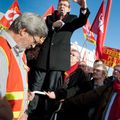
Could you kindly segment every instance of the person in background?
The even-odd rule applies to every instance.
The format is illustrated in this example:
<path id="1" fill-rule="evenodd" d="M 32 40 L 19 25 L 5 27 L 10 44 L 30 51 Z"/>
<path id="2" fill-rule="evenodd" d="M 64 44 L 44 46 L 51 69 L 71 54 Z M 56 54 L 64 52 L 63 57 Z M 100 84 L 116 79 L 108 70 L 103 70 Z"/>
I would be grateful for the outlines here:
<path id="1" fill-rule="evenodd" d="M 89 107 L 95 103 L 97 102 L 97 105 L 93 117 L 92 115 L 92 120 L 119 120 L 120 118 L 120 87 L 120 64 L 117 64 L 115 68 L 118 73 L 114 81 L 109 82 L 106 86 L 100 87 L 95 90 L 91 91 L 88 92 L 74 97 L 74 98 L 69 99 L 65 101 L 64 100 L 63 108 L 66 112 L 68 109 L 70 113 L 71 110 L 71 112 L 78 107 L 80 111 L 84 107 Z M 66 114 L 65 112 L 64 114 Z"/>
<path id="2" fill-rule="evenodd" d="M 97 64 L 93 66 L 93 68 L 92 79 L 90 81 L 84 82 L 83 87 L 82 86 L 83 90 L 81 90 L 81 93 L 83 93 L 87 92 L 91 90 L 94 90 L 100 87 L 106 85 L 104 84 L 108 84 L 108 80 L 109 81 L 107 77 L 109 76 L 107 76 L 108 72 L 106 66 L 103 64 Z M 85 116 L 87 116 L 89 117 L 85 120 L 92 120 L 91 117 L 93 114 L 95 110 L 96 105 L 95 103 L 93 107 L 92 105 L 92 107 L 88 109 L 88 114 L 86 114 L 87 112 L 86 110 Z"/>
<path id="3" fill-rule="evenodd" d="M 80 69 L 82 68 L 79 68 L 80 53 L 76 44 L 71 44 L 70 57 L 71 65 L 70 70 L 66 71 L 65 72 L 64 82 L 62 86 L 54 91 L 50 91 L 46 92 L 46 94 L 49 98 L 54 100 L 55 98 L 56 102 L 59 102 L 61 106 L 63 100 L 66 98 L 69 98 L 78 94 L 78 93 L 83 86 L 82 85 L 86 80 L 87 82 L 87 79 L 85 75 L 83 70 Z M 57 120 L 60 119 L 61 116 L 58 115 L 59 119 L 58 117 Z M 55 104 L 55 101 L 54 102 Z M 52 106 L 53 108 L 53 105 Z"/>
<path id="4" fill-rule="evenodd" d="M 115 65 L 113 69 L 113 71 L 112 76 L 109 76 L 108 78 L 113 81 L 119 76 L 119 72 L 117 71 L 117 67 L 119 66 Z"/>
<path id="5" fill-rule="evenodd" d="M 34 76 L 34 81 L 31 86 L 31 91 L 47 91 L 56 90 L 59 86 L 61 82 L 59 81 L 63 81 L 64 75 L 64 71 L 69 70 L 70 68 L 70 39 L 74 31 L 79 28 L 86 24 L 87 19 L 90 13 L 87 7 L 87 3 L 86 0 L 74 0 L 80 7 L 80 14 L 78 18 L 76 15 L 74 15 L 70 14 L 71 7 L 70 6 L 70 1 L 68 0 L 60 0 L 58 4 L 58 9 L 51 15 L 46 18 L 46 23 L 48 27 L 49 31 L 48 35 L 42 47 L 41 48 L 36 64 L 36 68 Z M 38 107 L 40 108 L 41 106 L 41 111 L 47 111 L 48 111 L 49 107 L 49 102 L 42 96 L 37 97 L 37 95 L 35 95 L 36 97 L 37 98 L 33 99 L 33 106 L 30 102 L 32 109 L 31 114 L 29 118 L 34 120 L 33 116 L 40 116 L 37 118 L 42 119 L 42 120 L 46 118 L 42 118 L 43 115 L 40 115 L 40 112 L 38 114 L 37 111 L 40 111 L 34 106 L 39 106 L 35 104 L 39 104 L 41 100 L 41 104 L 43 104 Z M 40 100 L 39 103 L 38 103 L 38 99 Z M 61 80 L 59 79 L 60 77 L 61 79 Z"/>
<path id="6" fill-rule="evenodd" d="M 36 14 L 32 13 L 25 13 L 16 18 L 13 22 L 10 27 L 7 31 L 2 30 L 0 33 L 0 77 L 0 89 L 1 97 L 5 97 L 5 99 L 9 102 L 12 109 L 13 115 L 13 120 L 24 120 L 24 113 L 27 108 L 28 92 L 27 74 L 29 70 L 28 66 L 27 68 L 27 63 L 25 54 L 24 53 L 26 49 L 33 47 L 35 47 L 36 44 L 42 44 L 46 37 L 48 32 L 48 29 L 45 22 L 43 18 Z"/>
<path id="7" fill-rule="evenodd" d="M 93 66 L 89 72 L 87 69 L 87 77 L 89 82 L 93 77 L 92 78 L 93 71 L 94 70 L 92 70 L 94 66 L 101 64 L 104 64 L 104 61 L 101 59 L 96 59 L 93 64 Z"/>
<path id="8" fill-rule="evenodd" d="M 79 95 L 83 93 L 85 93 L 91 90 L 94 90 L 99 87 L 104 86 L 105 82 L 104 81 L 106 80 L 107 76 L 107 70 L 104 64 L 99 64 L 95 66 L 94 65 L 93 72 L 93 79 L 89 81 L 87 80 L 83 83 L 80 92 L 79 90 Z M 91 114 L 93 114 L 95 106 L 96 108 L 97 101 L 95 104 L 88 108 L 86 107 L 81 110 L 80 111 L 78 107 L 75 107 L 77 108 L 73 111 L 71 112 L 73 113 L 69 113 L 69 110 L 65 111 L 66 115 L 65 117 L 67 117 L 64 119 L 68 119 L 71 120 L 75 118 L 75 120 L 83 119 L 84 120 L 89 120 L 91 116 Z"/>
<path id="9" fill-rule="evenodd" d="M 107 84 L 108 80 L 107 77 L 108 79 L 108 74 L 107 76 L 108 72 L 106 66 L 103 64 L 97 64 L 93 66 L 93 71 L 91 80 L 84 82 L 83 87 L 84 85 L 83 89 L 84 88 L 82 91 L 82 92 L 86 92 L 90 90 L 95 89 L 98 87 L 103 86 L 106 84 Z"/>

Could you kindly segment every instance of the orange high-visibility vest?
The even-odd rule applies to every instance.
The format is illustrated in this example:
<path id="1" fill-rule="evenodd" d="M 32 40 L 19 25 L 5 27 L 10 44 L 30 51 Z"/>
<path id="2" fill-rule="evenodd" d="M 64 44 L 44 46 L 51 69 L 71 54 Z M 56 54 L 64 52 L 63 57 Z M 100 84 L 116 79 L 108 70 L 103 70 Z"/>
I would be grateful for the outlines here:
<path id="1" fill-rule="evenodd" d="M 12 120 L 19 120 L 20 116 L 21 118 L 21 113 L 23 113 L 24 103 L 24 95 L 23 82 L 21 72 L 19 68 L 18 64 L 12 52 L 10 47 L 7 42 L 4 38 L 0 36 L 0 48 L 3 52 L 5 55 L 8 62 L 8 71 L 9 69 L 8 73 L 6 92 L 6 97 L 9 102 L 11 105 L 13 112 L 14 119 Z"/>

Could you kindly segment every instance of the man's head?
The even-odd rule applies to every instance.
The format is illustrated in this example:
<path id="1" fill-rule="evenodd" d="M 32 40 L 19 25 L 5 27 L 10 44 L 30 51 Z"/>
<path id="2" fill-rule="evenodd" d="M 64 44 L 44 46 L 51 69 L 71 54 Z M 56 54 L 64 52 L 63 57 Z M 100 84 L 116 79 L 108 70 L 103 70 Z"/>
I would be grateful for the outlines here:
<path id="1" fill-rule="evenodd" d="M 98 59 L 94 61 L 93 68 L 95 65 L 104 64 L 104 61 L 102 59 Z"/>
<path id="2" fill-rule="evenodd" d="M 68 0 L 60 0 L 58 4 L 58 12 L 63 14 L 64 17 L 69 11 L 70 13 L 70 1 Z"/>
<path id="3" fill-rule="evenodd" d="M 113 72 L 113 76 L 120 81 L 120 64 L 119 64 L 115 66 Z"/>
<path id="4" fill-rule="evenodd" d="M 73 44 L 71 44 L 70 57 L 71 62 L 71 66 L 77 63 L 78 61 L 79 63 L 80 55 L 77 45 Z"/>
<path id="5" fill-rule="evenodd" d="M 107 70 L 106 66 L 103 64 L 96 64 L 93 68 L 93 78 L 97 80 L 97 79 L 100 80 L 98 79 L 103 79 L 103 81 L 106 77 L 107 78 L 108 71 Z"/>
<path id="6" fill-rule="evenodd" d="M 32 13 L 25 13 L 23 14 L 17 18 L 15 20 L 11 25 L 8 31 L 12 36 L 20 48 L 24 49 L 28 48 L 32 46 L 35 46 L 37 44 L 42 44 L 48 33 L 48 30 L 45 22 L 43 18 L 36 14 Z"/>

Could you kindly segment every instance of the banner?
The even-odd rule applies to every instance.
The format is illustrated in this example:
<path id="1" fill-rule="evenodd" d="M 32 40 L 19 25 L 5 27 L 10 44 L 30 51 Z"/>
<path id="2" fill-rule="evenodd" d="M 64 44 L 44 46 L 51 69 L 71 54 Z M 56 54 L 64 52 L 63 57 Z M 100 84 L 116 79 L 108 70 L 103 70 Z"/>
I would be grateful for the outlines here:
<path id="1" fill-rule="evenodd" d="M 19 1 L 15 0 L 10 7 L 3 17 L 1 18 L 0 23 L 0 29 L 8 29 L 14 20 L 21 14 L 20 9 L 18 3 L 18 2 Z"/>
<path id="2" fill-rule="evenodd" d="M 108 47 L 104 46 L 103 48 L 103 52 L 101 58 L 101 60 L 102 58 L 104 62 L 107 66 L 111 67 L 114 67 L 116 64 L 120 64 L 120 50 Z"/>

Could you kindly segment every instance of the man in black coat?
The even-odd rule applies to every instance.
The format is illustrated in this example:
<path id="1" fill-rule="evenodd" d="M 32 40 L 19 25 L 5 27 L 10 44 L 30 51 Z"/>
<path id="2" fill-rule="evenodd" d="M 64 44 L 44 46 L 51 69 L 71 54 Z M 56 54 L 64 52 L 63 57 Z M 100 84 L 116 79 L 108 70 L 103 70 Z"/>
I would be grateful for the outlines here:
<path id="1" fill-rule="evenodd" d="M 69 14 L 70 10 L 70 2 L 67 0 L 61 0 L 58 5 L 58 10 L 53 13 L 52 15 L 47 17 L 46 22 L 49 29 L 48 37 L 46 39 L 42 47 L 39 55 L 37 61 L 36 66 L 37 70 L 36 77 L 37 75 L 36 81 L 38 80 L 41 84 L 45 79 L 45 78 L 51 71 L 54 75 L 54 71 L 61 72 L 65 71 L 70 69 L 70 39 L 72 35 L 73 32 L 77 29 L 83 26 L 86 22 L 89 15 L 89 10 L 87 9 L 86 0 L 75 0 L 80 6 L 81 4 L 80 16 L 78 17 L 75 15 L 71 15 Z M 41 89 L 42 88 L 38 85 L 33 85 L 33 90 L 38 90 L 38 86 L 40 91 Z M 52 80 L 54 81 L 53 78 Z M 41 80 L 42 82 L 40 82 Z"/>
<path id="2" fill-rule="evenodd" d="M 30 86 L 30 90 L 32 91 L 39 90 L 46 91 L 53 90 L 57 89 L 60 85 L 60 84 L 63 79 L 64 71 L 69 70 L 70 68 L 70 39 L 74 31 L 79 28 L 86 24 L 87 19 L 90 13 L 87 7 L 86 0 L 73 0 L 81 6 L 80 10 L 80 14 L 78 18 L 76 15 L 70 15 L 70 4 L 69 0 L 60 0 L 58 4 L 58 10 L 53 13 L 52 15 L 47 17 L 46 21 L 49 31 L 48 35 L 42 47 L 37 60 L 35 67 L 34 76 L 35 74 L 34 79 Z M 59 79 L 61 76 L 61 80 Z"/>

